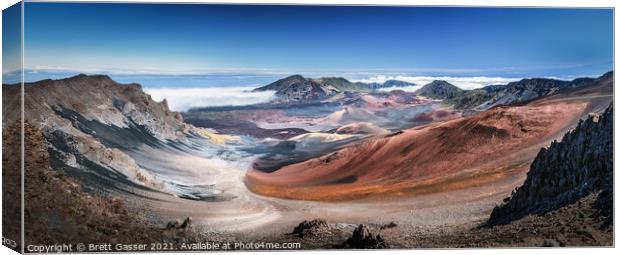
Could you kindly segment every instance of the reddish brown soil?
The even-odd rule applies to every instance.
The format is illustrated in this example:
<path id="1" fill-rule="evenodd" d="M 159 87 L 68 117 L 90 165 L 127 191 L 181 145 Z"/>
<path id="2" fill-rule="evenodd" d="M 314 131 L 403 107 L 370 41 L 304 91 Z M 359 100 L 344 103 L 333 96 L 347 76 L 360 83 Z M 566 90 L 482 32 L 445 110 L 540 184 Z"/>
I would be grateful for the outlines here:
<path id="1" fill-rule="evenodd" d="M 538 101 L 522 106 L 498 107 L 479 114 L 407 130 L 400 134 L 388 137 L 370 139 L 362 143 L 341 150 L 322 157 L 287 166 L 275 172 L 269 173 L 250 171 L 246 176 L 246 183 L 250 190 L 259 194 L 276 197 L 307 200 L 346 200 L 386 194 L 395 195 L 425 194 L 453 190 L 487 184 L 526 171 L 529 164 L 540 148 L 559 136 L 574 125 L 588 107 L 588 100 L 567 100 L 550 102 Z"/>
<path id="2" fill-rule="evenodd" d="M 440 110 L 431 111 L 423 113 L 417 116 L 411 120 L 412 122 L 417 123 L 424 124 L 432 122 L 443 121 L 454 119 L 460 117 L 460 113 L 451 110 L 439 109 Z"/>
<path id="3" fill-rule="evenodd" d="M 433 119 L 432 112 L 425 112 L 415 117 L 412 121 L 417 122 L 428 122 L 433 121 Z"/>

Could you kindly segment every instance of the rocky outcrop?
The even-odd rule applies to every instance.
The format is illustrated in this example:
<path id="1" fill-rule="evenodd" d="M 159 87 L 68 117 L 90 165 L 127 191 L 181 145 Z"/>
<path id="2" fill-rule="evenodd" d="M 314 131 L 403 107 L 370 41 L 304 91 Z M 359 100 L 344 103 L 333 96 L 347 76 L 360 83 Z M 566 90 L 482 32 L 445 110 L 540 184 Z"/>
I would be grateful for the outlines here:
<path id="1" fill-rule="evenodd" d="M 143 91 L 141 85 L 135 83 L 129 84 L 119 84 L 106 75 L 87 75 L 81 74 L 69 78 L 54 80 L 48 79 L 25 84 L 24 105 L 25 119 L 35 125 L 46 127 L 59 128 L 72 125 L 63 116 L 59 116 L 58 111 L 65 110 L 79 115 L 86 120 L 120 128 L 142 128 L 150 134 L 161 140 L 170 139 L 178 139 L 184 136 L 188 126 L 184 123 L 180 113 L 170 111 L 166 102 L 156 102 L 147 94 Z M 8 100 L 12 98 L 19 98 L 19 85 L 3 85 L 3 114 L 8 114 L 4 117 L 5 125 L 10 124 L 19 119 L 19 100 Z"/>
<path id="2" fill-rule="evenodd" d="M 450 99 L 462 94 L 463 90 L 445 81 L 439 80 L 434 81 L 425 85 L 414 93 L 417 95 L 422 96 L 434 99 Z"/>
<path id="3" fill-rule="evenodd" d="M 377 249 L 388 248 L 387 244 L 380 234 L 373 234 L 370 229 L 366 225 L 360 224 L 353 232 L 351 237 L 344 242 L 343 245 L 345 248 L 362 249 Z"/>
<path id="4" fill-rule="evenodd" d="M 610 105 L 601 115 L 592 115 L 584 121 L 580 121 L 576 128 L 566 134 L 560 142 L 555 141 L 547 148 L 541 149 L 531 166 L 524 184 L 515 190 L 511 197 L 506 199 L 504 204 L 494 208 L 488 221 L 488 225 L 503 224 L 521 218 L 529 214 L 542 214 L 571 203 L 593 192 L 602 190 L 602 198 L 609 201 L 602 201 L 603 207 L 613 206 L 609 202 L 610 196 L 604 196 L 612 190 L 613 176 L 613 106 Z"/>
<path id="5" fill-rule="evenodd" d="M 324 219 L 315 219 L 308 221 L 306 220 L 302 222 L 297 226 L 293 230 L 292 234 L 301 237 L 309 236 L 318 237 L 328 235 L 330 234 L 330 227 Z"/>
<path id="6" fill-rule="evenodd" d="M 185 220 L 181 221 L 178 219 L 168 222 L 164 230 L 163 231 L 163 235 L 169 240 L 182 240 L 191 237 L 195 234 L 194 231 L 193 221 L 191 217 L 187 217 Z"/>
<path id="7" fill-rule="evenodd" d="M 119 172 L 125 180 L 114 179 L 114 183 L 128 180 L 135 184 L 163 191 L 165 185 L 146 170 L 142 168 L 129 156 L 128 152 L 142 146 L 164 146 L 171 141 L 184 141 L 192 127 L 184 123 L 181 114 L 169 110 L 166 101 L 157 102 L 144 92 L 139 84 L 119 84 L 106 75 L 82 75 L 56 80 L 48 79 L 24 85 L 24 116 L 26 121 L 41 131 L 48 144 L 55 170 L 64 169 L 75 178 L 87 178 L 84 176 L 118 176 Z M 20 98 L 20 85 L 3 85 L 3 127 L 20 121 L 20 102 L 14 98 Z M 102 170 L 96 175 L 83 174 L 96 170 Z"/>

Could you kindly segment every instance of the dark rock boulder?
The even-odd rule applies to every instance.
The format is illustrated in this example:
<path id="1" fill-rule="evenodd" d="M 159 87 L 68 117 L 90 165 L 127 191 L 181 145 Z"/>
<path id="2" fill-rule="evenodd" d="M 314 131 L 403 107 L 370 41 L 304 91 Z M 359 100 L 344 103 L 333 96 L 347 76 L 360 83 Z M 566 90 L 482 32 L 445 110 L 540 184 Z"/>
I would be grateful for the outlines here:
<path id="1" fill-rule="evenodd" d="M 188 217 L 182 222 L 178 219 L 168 222 L 166 226 L 163 230 L 163 235 L 171 240 L 183 240 L 194 236 L 194 229 L 193 222 L 191 217 Z"/>
<path id="2" fill-rule="evenodd" d="M 379 234 L 375 235 L 371 231 L 366 225 L 360 224 L 353 232 L 351 237 L 344 242 L 343 245 L 345 248 L 362 249 L 377 249 L 388 248 L 388 246 L 384 239 Z"/>
<path id="3" fill-rule="evenodd" d="M 326 221 L 323 219 L 313 219 L 315 220 L 305 221 L 301 222 L 298 226 L 294 228 L 292 234 L 300 237 L 311 236 L 317 237 L 327 235 L 329 234 L 330 228 Z"/>
<path id="4" fill-rule="evenodd" d="M 167 223 L 166 230 L 174 229 L 181 230 L 187 230 L 192 228 L 193 227 L 192 222 L 192 218 L 190 217 L 188 217 L 183 221 L 182 222 L 178 219 L 174 220 Z"/>

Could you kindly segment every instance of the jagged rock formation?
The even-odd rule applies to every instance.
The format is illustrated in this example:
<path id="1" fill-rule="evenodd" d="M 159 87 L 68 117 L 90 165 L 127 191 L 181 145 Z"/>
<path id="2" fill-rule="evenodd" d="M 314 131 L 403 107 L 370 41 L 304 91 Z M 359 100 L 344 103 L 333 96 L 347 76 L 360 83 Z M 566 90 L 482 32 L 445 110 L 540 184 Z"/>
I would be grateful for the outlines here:
<path id="1" fill-rule="evenodd" d="M 592 115 L 584 121 L 580 121 L 576 128 L 565 135 L 560 143 L 555 141 L 547 148 L 542 148 L 532 164 L 531 168 L 523 185 L 517 189 L 507 201 L 494 209 L 488 221 L 488 225 L 503 224 L 521 218 L 529 214 L 542 214 L 571 203 L 595 191 L 602 190 L 603 207 L 608 207 L 614 204 L 610 203 L 613 178 L 613 106 L 609 106 L 602 115 Z M 612 217 L 612 213 L 602 217 Z M 611 209 L 607 208 L 609 213 Z"/>
<path id="2" fill-rule="evenodd" d="M 380 234 L 374 235 L 366 225 L 360 224 L 353 232 L 351 237 L 345 241 L 343 245 L 345 248 L 362 249 L 375 249 L 388 248 L 388 246 Z"/>
<path id="3" fill-rule="evenodd" d="M 463 93 L 463 90 L 445 81 L 439 80 L 434 81 L 425 85 L 414 93 L 417 95 L 422 96 L 434 99 L 450 99 L 460 95 Z"/>
<path id="4" fill-rule="evenodd" d="M 195 234 L 194 231 L 193 221 L 191 217 L 187 217 L 186 219 L 181 222 L 179 219 L 172 221 L 168 222 L 163 232 L 164 235 L 167 239 L 176 240 L 193 236 Z"/>

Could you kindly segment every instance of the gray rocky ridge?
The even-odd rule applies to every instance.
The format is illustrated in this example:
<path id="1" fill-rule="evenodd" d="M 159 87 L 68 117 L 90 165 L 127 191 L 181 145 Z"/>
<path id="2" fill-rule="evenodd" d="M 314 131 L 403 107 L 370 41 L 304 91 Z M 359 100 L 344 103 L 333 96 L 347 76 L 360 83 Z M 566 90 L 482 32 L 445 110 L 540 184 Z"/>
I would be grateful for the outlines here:
<path id="1" fill-rule="evenodd" d="M 493 210 L 487 224 L 503 224 L 523 217 L 529 214 L 542 214 L 574 202 L 579 199 L 594 192 L 602 192 L 599 200 L 603 203 L 610 202 L 613 183 L 613 106 L 611 105 L 600 115 L 593 115 L 579 123 L 575 129 L 567 133 L 560 142 L 555 141 L 547 148 L 541 149 L 532 164 L 523 185 L 517 188 L 506 202 Z"/>
<path id="2" fill-rule="evenodd" d="M 180 113 L 170 111 L 166 101 L 157 102 L 144 92 L 139 84 L 121 84 L 104 75 L 80 75 L 58 80 L 49 79 L 24 84 L 24 120 L 40 129 L 49 145 L 52 155 L 69 168 L 74 169 L 76 173 L 89 171 L 95 166 L 119 172 L 132 182 L 161 191 L 165 188 L 163 182 L 159 181 L 150 173 L 139 166 L 126 152 L 144 145 L 151 146 L 162 146 L 170 141 L 184 141 L 193 127 L 185 123 Z M 3 129 L 21 120 L 20 84 L 3 85 Z"/>

